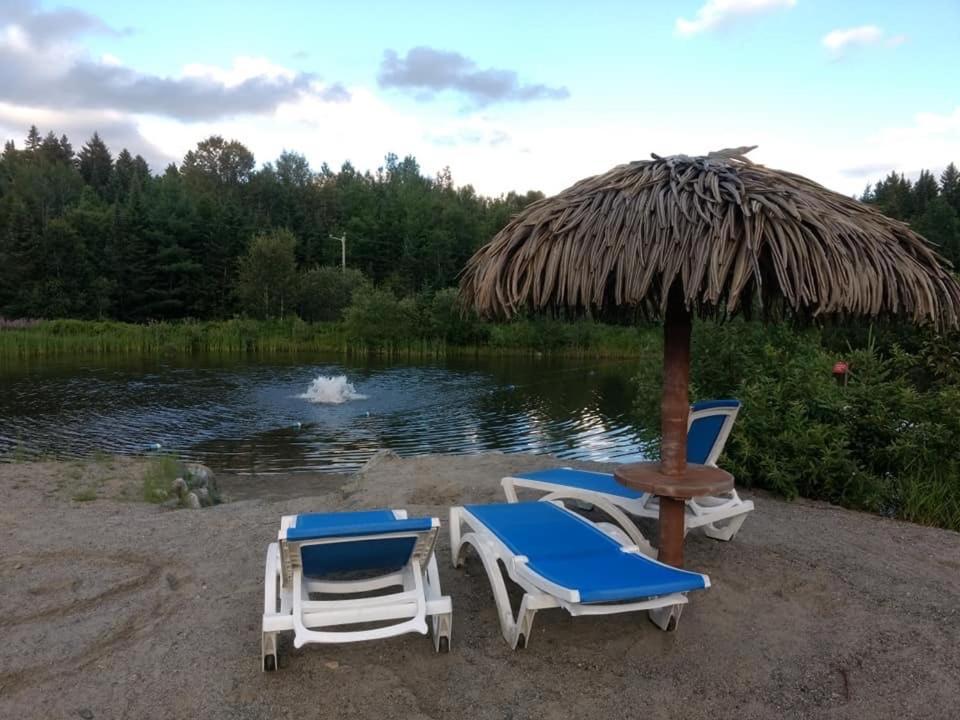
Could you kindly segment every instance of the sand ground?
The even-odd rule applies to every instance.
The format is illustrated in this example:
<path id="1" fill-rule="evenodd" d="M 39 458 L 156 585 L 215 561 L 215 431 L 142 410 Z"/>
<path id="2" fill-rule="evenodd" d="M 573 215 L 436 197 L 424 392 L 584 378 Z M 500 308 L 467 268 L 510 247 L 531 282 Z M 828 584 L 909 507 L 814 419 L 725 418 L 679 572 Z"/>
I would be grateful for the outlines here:
<path id="1" fill-rule="evenodd" d="M 261 674 L 259 653 L 264 551 L 283 513 L 390 506 L 442 517 L 450 504 L 500 500 L 498 479 L 507 473 L 557 464 L 549 457 L 494 454 L 468 457 L 425 457 L 386 462 L 362 476 L 222 480 L 235 501 L 209 509 L 168 511 L 137 501 L 141 461 L 103 458 L 99 462 L 0 464 L 0 717 L 9 718 L 558 718 L 960 718 L 960 534 L 892 521 L 808 501 L 788 502 L 750 493 L 758 508 L 733 543 L 719 543 L 692 533 L 687 542 L 687 566 L 710 574 L 714 587 L 691 597 L 677 633 L 662 633 L 641 614 L 573 619 L 560 610 L 539 613 L 528 649 L 513 653 L 500 635 L 490 591 L 478 559 L 457 572 L 450 567 L 447 536 L 438 548 L 443 588 L 455 603 L 452 652 L 435 655 L 430 640 L 416 635 L 369 644 L 294 649 L 286 642 L 279 673 Z"/>

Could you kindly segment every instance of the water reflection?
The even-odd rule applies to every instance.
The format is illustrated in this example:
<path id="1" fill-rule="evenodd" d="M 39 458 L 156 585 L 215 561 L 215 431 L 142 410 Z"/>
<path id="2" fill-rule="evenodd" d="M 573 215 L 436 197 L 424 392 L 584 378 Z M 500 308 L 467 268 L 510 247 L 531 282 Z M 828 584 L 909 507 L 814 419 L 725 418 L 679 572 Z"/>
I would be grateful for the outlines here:
<path id="1" fill-rule="evenodd" d="M 203 461 L 221 470 L 262 473 L 305 470 L 348 471 L 358 467 L 380 448 L 390 448 L 403 455 L 487 451 L 551 453 L 564 457 L 627 462 L 644 457 L 644 444 L 631 420 L 631 363 L 549 359 L 463 359 L 417 364 L 290 358 L 270 361 L 224 360 L 154 363 L 49 363 L 0 367 L 0 460 L 15 456 L 83 457 L 97 451 L 128 453 L 145 451 L 157 442 L 166 450 Z M 302 397 L 317 377 L 345 375 L 360 397 L 338 404 L 313 403 Z"/>

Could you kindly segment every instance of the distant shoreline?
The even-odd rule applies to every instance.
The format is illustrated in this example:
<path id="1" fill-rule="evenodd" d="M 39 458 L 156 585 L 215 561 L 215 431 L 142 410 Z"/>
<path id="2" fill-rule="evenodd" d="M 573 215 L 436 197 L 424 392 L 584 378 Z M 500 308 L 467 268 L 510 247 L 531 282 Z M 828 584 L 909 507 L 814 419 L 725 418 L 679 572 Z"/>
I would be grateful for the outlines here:
<path id="1" fill-rule="evenodd" d="M 342 322 L 307 322 L 295 319 L 264 321 L 248 319 L 234 319 L 215 321 L 181 321 L 138 324 L 115 321 L 74 320 L 7 321 L 0 326 L 0 359 L 61 357 L 66 356 L 126 356 L 228 354 L 264 355 L 303 352 L 322 352 L 355 355 L 366 354 L 403 357 L 428 357 L 490 355 L 534 355 L 538 353 L 560 356 L 602 358 L 640 357 L 658 351 L 658 328 L 607 325 L 586 320 L 567 322 L 539 319 L 490 326 L 490 339 L 487 343 L 460 345 L 435 337 L 405 338 L 388 343 L 372 343 L 350 336 Z"/>

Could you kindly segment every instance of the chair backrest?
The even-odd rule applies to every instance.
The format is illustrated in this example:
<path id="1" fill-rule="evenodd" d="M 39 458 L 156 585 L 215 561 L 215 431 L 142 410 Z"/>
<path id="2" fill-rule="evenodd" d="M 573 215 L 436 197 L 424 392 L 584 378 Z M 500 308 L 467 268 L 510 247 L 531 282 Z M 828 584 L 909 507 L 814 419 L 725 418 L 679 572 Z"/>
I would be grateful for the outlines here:
<path id="1" fill-rule="evenodd" d="M 296 515 L 289 527 L 281 529 L 281 546 L 285 559 L 300 565 L 305 576 L 320 577 L 338 573 L 393 572 L 403 568 L 414 554 L 428 556 L 432 550 L 438 524 L 431 518 L 399 519 L 389 510 Z"/>
<path id="2" fill-rule="evenodd" d="M 717 460 L 722 452 L 741 406 L 738 400 L 726 399 L 696 402 L 692 405 L 688 423 L 687 450 L 687 462 L 691 463 L 715 466 Z"/>

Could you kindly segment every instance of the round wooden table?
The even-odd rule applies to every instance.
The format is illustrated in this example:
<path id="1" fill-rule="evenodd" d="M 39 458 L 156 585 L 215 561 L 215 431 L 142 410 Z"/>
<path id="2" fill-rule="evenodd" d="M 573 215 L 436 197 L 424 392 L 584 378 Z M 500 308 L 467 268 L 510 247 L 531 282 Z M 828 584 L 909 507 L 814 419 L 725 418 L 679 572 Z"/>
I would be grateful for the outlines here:
<path id="1" fill-rule="evenodd" d="M 731 491 L 734 487 L 734 479 L 731 474 L 716 467 L 688 463 L 680 475 L 668 475 L 663 473 L 660 463 L 645 462 L 622 465 L 614 471 L 614 477 L 621 484 L 632 489 L 652 494 L 659 498 L 659 531 L 658 560 L 676 567 L 683 567 L 683 548 L 685 521 L 685 501 L 690 498 L 719 494 Z"/>

